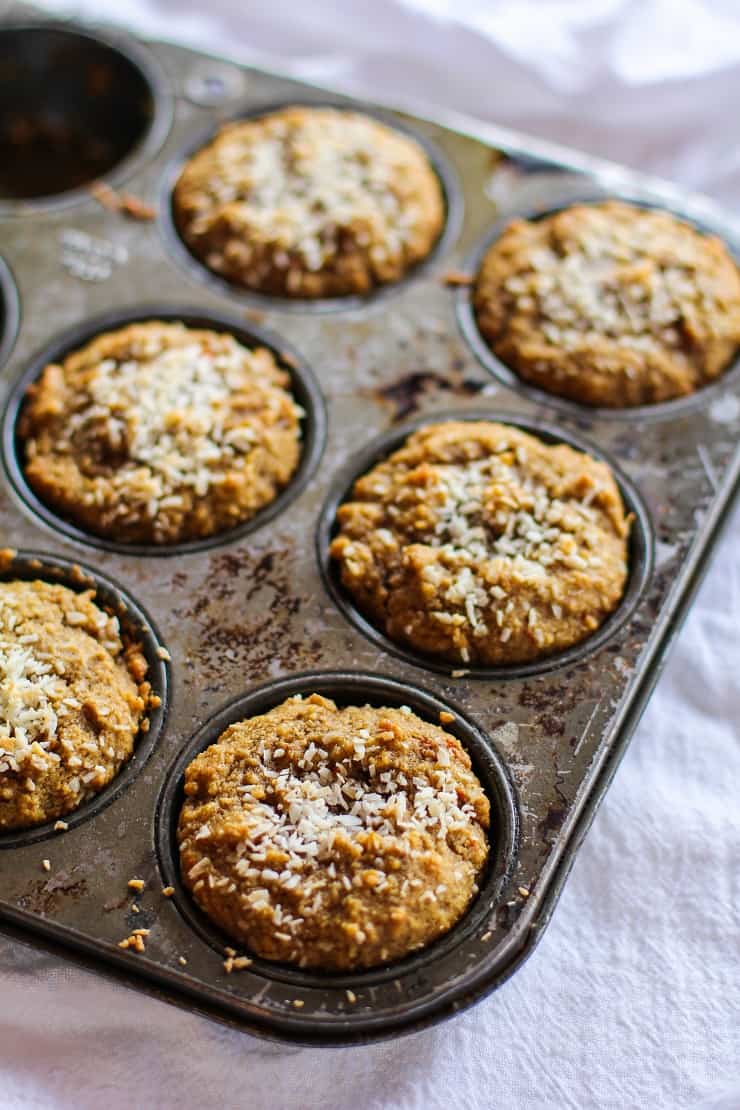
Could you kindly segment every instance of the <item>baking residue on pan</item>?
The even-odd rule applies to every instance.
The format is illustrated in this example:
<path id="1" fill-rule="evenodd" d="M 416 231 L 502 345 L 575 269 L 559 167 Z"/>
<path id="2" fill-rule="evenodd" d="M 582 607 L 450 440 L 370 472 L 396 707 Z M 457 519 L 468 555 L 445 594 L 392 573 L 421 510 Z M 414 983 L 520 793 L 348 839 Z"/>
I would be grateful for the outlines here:
<path id="1" fill-rule="evenodd" d="M 462 372 L 456 370 L 449 379 L 436 371 L 413 371 L 390 383 L 382 385 L 371 392 L 373 398 L 393 407 L 393 423 L 401 421 L 418 411 L 424 401 L 435 394 L 444 393 L 453 394 L 459 397 L 472 397 L 483 391 L 491 383 L 463 376 Z"/>

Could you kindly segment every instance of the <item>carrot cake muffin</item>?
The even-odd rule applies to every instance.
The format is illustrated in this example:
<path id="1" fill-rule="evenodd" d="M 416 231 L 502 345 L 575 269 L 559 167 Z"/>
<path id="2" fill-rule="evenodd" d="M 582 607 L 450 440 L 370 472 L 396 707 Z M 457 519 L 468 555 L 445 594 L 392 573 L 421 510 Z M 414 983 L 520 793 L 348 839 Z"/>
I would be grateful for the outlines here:
<path id="1" fill-rule="evenodd" d="M 488 853 L 489 802 L 459 741 L 439 727 L 421 720 L 407 708 L 337 707 L 333 701 L 314 694 L 292 697 L 269 712 L 232 725 L 188 766 L 178 832 L 183 880 L 201 909 L 223 930 L 259 956 L 313 968 L 340 970 L 367 968 L 399 958 L 426 945 L 451 928 L 464 913 L 475 893 Z"/>
<path id="2" fill-rule="evenodd" d="M 398 280 L 432 251 L 445 221 L 445 203 L 437 175 L 420 145 L 403 133 L 357 112 L 330 108 L 297 106 L 227 125 L 187 163 L 174 189 L 174 214 L 177 227 L 190 250 L 213 271 L 232 282 L 263 293 L 298 298 L 338 297 L 366 293 L 375 287 Z"/>
<path id="3" fill-rule="evenodd" d="M 496 355 L 527 381 L 547 391 L 588 405 L 618 408 L 657 403 L 691 393 L 722 375 L 740 345 L 740 276 L 732 258 L 719 238 L 703 234 L 669 213 L 617 202 L 572 206 L 544 219 L 514 221 L 486 253 L 474 288 L 474 306 L 480 331 Z"/>
<path id="4" fill-rule="evenodd" d="M 118 620 L 95 605 L 93 589 L 80 593 L 60 585 L 37 581 L 0 581 L 0 831 L 35 826 L 68 814 L 107 785 L 131 755 L 151 693 L 145 679 L 147 664 L 138 646 L 123 646 Z"/>
<path id="5" fill-rule="evenodd" d="M 493 665 L 525 662 L 571 646 L 593 632 L 621 600 L 627 576 L 627 544 L 629 525 L 615 481 L 607 465 L 565 445 L 551 446 L 515 428 L 495 423 L 453 421 L 428 425 L 413 433 L 403 446 L 355 482 L 350 499 L 337 510 L 338 533 L 330 548 L 344 586 L 361 611 L 381 630 L 400 645 L 453 662 Z"/>
<path id="6" fill-rule="evenodd" d="M 41 499 L 61 515 L 92 533 L 123 542 L 170 544 L 210 536 L 249 520 L 287 485 L 300 460 L 300 410 L 289 390 L 290 378 L 267 349 L 248 349 L 227 334 L 189 328 L 181 324 L 151 321 L 104 333 L 57 364 L 49 365 L 29 391 L 18 424 L 27 481 Z"/>

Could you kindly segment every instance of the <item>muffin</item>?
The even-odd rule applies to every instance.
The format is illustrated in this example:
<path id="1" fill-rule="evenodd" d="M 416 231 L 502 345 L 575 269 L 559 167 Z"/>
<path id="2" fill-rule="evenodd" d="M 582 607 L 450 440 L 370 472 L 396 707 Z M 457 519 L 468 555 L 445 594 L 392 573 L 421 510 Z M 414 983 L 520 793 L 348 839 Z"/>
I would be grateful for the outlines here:
<path id="1" fill-rule="evenodd" d="M 401 447 L 355 482 L 349 500 L 337 509 L 337 534 L 329 548 L 345 589 L 368 620 L 399 645 L 449 662 L 492 666 L 527 662 L 574 645 L 593 632 L 618 605 L 627 579 L 627 547 L 630 524 L 609 466 L 564 444 L 552 446 L 513 427 L 490 422 L 449 422 L 428 425 L 413 433 Z"/>
<path id="2" fill-rule="evenodd" d="M 150 321 L 103 333 L 58 364 L 49 364 L 29 390 L 17 424 L 26 479 L 39 498 L 57 513 L 90 533 L 121 542 L 165 545 L 212 536 L 243 523 L 273 501 L 295 473 L 300 457 L 300 410 L 289 390 L 290 378 L 267 349 L 247 349 L 229 334 L 186 327 L 182 324 Z"/>
<path id="3" fill-rule="evenodd" d="M 421 146 L 408 136 L 361 113 L 333 108 L 294 106 L 222 127 L 214 139 L 188 161 L 174 189 L 173 209 L 176 226 L 191 252 L 213 271 L 233 283 L 266 294 L 306 299 L 362 294 L 399 279 L 430 253 L 441 233 L 445 218 L 445 202 L 438 178 Z"/>
<path id="4" fill-rule="evenodd" d="M 441 728 L 421 720 L 407 706 L 398 709 L 351 706 L 341 709 L 331 700 L 314 694 L 292 697 L 270 711 L 229 726 L 216 743 L 196 757 L 185 773 L 185 796 L 178 827 L 182 879 L 199 906 L 225 932 L 256 955 L 309 968 L 343 971 L 373 967 L 402 957 L 430 943 L 457 923 L 473 898 L 488 856 L 489 802 L 459 741 Z"/>
<path id="5" fill-rule="evenodd" d="M 719 377 L 735 355 L 740 341 L 740 276 L 732 258 L 721 240 L 704 234 L 669 213 L 617 202 L 573 206 L 537 221 L 515 220 L 488 250 L 476 279 L 473 298 L 479 329 L 492 351 L 524 380 L 554 394 L 588 405 L 616 408 L 654 404 L 690 394 Z"/>
<path id="6" fill-rule="evenodd" d="M 0 830 L 24 829 L 67 815 L 107 785 L 131 755 L 148 705 L 153 702 L 146 678 L 147 665 L 138 644 L 124 645 L 118 620 L 97 606 L 92 589 L 81 594 L 61 585 L 37 581 L 0 581 Z"/>

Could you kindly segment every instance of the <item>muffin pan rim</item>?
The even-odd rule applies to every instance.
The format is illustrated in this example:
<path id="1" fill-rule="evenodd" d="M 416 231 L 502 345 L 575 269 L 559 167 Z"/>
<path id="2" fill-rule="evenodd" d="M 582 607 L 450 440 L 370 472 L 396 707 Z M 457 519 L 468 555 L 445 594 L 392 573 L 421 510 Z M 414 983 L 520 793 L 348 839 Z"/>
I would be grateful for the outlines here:
<path id="1" fill-rule="evenodd" d="M 214 306 L 200 306 L 164 302 L 129 306 L 95 315 L 67 329 L 32 355 L 19 376 L 13 381 L 0 411 L 0 452 L 3 470 L 13 493 L 25 511 L 45 528 L 79 546 L 104 552 L 142 557 L 168 558 L 197 554 L 233 544 L 256 532 L 282 514 L 306 489 L 317 470 L 326 446 L 328 421 L 326 401 L 318 378 L 302 355 L 276 333 Z M 293 476 L 275 498 L 247 520 L 231 529 L 200 539 L 170 544 L 127 544 L 96 535 L 65 519 L 37 495 L 26 478 L 21 458 L 21 445 L 16 429 L 26 390 L 38 378 L 47 364 L 62 359 L 103 333 L 134 323 L 146 321 L 181 322 L 186 326 L 203 327 L 232 335 L 246 346 L 264 346 L 274 354 L 278 363 L 290 376 L 292 394 L 306 413 L 301 422 L 301 456 Z"/>
<path id="2" fill-rule="evenodd" d="M 448 255 L 460 236 L 464 218 L 463 192 L 455 166 L 435 142 L 387 110 L 348 96 L 334 95 L 315 89 L 319 99 L 309 99 L 309 86 L 304 86 L 303 95 L 269 102 L 256 108 L 236 109 L 189 138 L 167 162 L 161 176 L 157 222 L 167 255 L 198 284 L 238 305 L 256 310 L 285 312 L 288 316 L 304 314 L 322 316 L 343 313 L 364 314 L 396 295 L 402 295 L 417 279 L 422 278 Z M 283 297 L 248 288 L 215 273 L 191 251 L 180 234 L 174 215 L 174 189 L 188 160 L 211 142 L 225 125 L 259 118 L 288 107 L 332 108 L 368 116 L 415 141 L 425 154 L 442 190 L 445 206 L 445 217 L 442 230 L 429 253 L 396 281 L 378 285 L 364 294 L 317 298 Z"/>
<path id="3" fill-rule="evenodd" d="M 152 116 L 146 131 L 125 156 L 103 175 L 78 188 L 42 197 L 14 199 L 0 197 L 0 218 L 21 219 L 54 215 L 61 211 L 75 208 L 87 202 L 96 204 L 90 190 L 91 186 L 102 184 L 116 188 L 132 177 L 156 157 L 166 141 L 173 124 L 175 98 L 166 72 L 145 42 L 121 29 L 98 23 L 48 18 L 40 19 L 24 18 L 0 22 L 0 37 L 6 32 L 59 32 L 91 41 L 119 54 L 140 73 L 151 94 Z"/>
<path id="4" fill-rule="evenodd" d="M 375 674 L 351 668 L 303 671 L 257 684 L 219 707 L 183 744 L 165 772 L 154 815 L 154 833 L 159 871 L 166 884 L 174 887 L 173 904 L 194 933 L 219 954 L 230 944 L 249 954 L 248 949 L 221 930 L 197 906 L 181 879 L 175 828 L 182 803 L 184 772 L 196 755 L 213 745 L 230 724 L 267 712 L 295 694 L 318 693 L 338 701 L 339 705 L 371 704 L 378 706 L 407 704 L 419 716 L 458 737 L 491 804 L 491 850 L 480 889 L 462 916 L 448 931 L 424 947 L 388 964 L 373 968 L 334 972 L 299 968 L 254 956 L 250 972 L 297 989 L 320 990 L 375 987 L 421 970 L 436 959 L 448 955 L 463 942 L 471 940 L 499 901 L 501 892 L 514 869 L 519 838 L 519 805 L 516 790 L 496 745 L 470 714 L 450 699 L 381 671 Z M 455 722 L 440 725 L 434 714 L 447 708 L 455 714 Z"/>
<path id="5" fill-rule="evenodd" d="M 535 222 L 578 205 L 593 205 L 610 201 L 621 201 L 651 210 L 663 211 L 689 224 L 702 234 L 719 236 L 736 264 L 740 266 L 740 241 L 727 231 L 714 228 L 712 222 L 692 214 L 688 205 L 685 209 L 646 190 L 626 188 L 592 181 L 589 189 L 579 196 L 567 194 L 546 206 L 524 206 L 493 222 L 465 257 L 462 264 L 463 272 L 470 275 L 470 283 L 459 287 L 454 294 L 455 312 L 459 333 L 479 363 L 501 385 L 535 403 L 553 408 L 559 416 L 580 420 L 626 423 L 642 422 L 656 424 L 690 415 L 717 399 L 723 388 L 731 387 L 740 381 L 740 345 L 725 369 L 718 377 L 687 395 L 652 404 L 622 407 L 591 406 L 543 389 L 526 380 L 494 353 L 479 329 L 473 302 L 475 281 L 487 252 L 515 218 Z"/>
<path id="6" fill-rule="evenodd" d="M 649 586 L 654 566 L 655 534 L 651 515 L 639 490 L 610 454 L 588 439 L 548 420 L 539 421 L 520 413 L 509 414 L 487 409 L 443 410 L 426 414 L 397 426 L 368 442 L 334 478 L 320 512 L 315 533 L 315 546 L 320 575 L 326 592 L 343 616 L 367 639 L 390 655 L 425 671 L 448 676 L 454 671 L 462 671 L 467 680 L 502 681 L 533 677 L 571 668 L 598 652 L 624 629 L 638 608 Z M 356 480 L 402 445 L 411 433 L 426 425 L 451 421 L 489 421 L 512 426 L 552 444 L 564 443 L 608 465 L 616 482 L 626 512 L 634 515 L 628 542 L 629 571 L 624 591 L 619 603 L 594 632 L 567 648 L 528 662 L 486 666 L 450 661 L 423 654 L 394 641 L 363 614 L 341 584 L 335 562 L 329 555 L 329 545 L 336 532 L 335 518 L 338 507 L 351 497 L 351 490 Z"/>
<path id="7" fill-rule="evenodd" d="M 172 679 L 170 663 L 157 652 L 165 645 L 155 621 L 127 588 L 103 572 L 74 560 L 40 550 L 21 548 L 12 550 L 12 556 L 5 565 L 0 566 L 0 581 L 37 580 L 62 585 L 77 592 L 94 587 L 95 601 L 103 606 L 117 604 L 116 614 L 122 619 L 124 613 L 131 615 L 148 665 L 146 680 L 151 683 L 153 693 L 161 699 L 161 704 L 144 711 L 150 723 L 147 731 L 138 730 L 131 756 L 121 766 L 109 783 L 70 812 L 38 825 L 18 829 L 0 830 L 0 850 L 22 847 L 48 840 L 60 835 L 54 828 L 56 820 L 63 820 L 70 830 L 80 827 L 114 803 L 131 786 L 148 762 L 166 729 L 172 694 Z"/>
<path id="8" fill-rule="evenodd" d="M 0 330 L 0 372 L 11 354 L 15 344 L 20 326 L 21 315 L 19 294 L 12 270 L 0 254 L 0 300 L 2 304 L 1 314 L 2 326 Z"/>

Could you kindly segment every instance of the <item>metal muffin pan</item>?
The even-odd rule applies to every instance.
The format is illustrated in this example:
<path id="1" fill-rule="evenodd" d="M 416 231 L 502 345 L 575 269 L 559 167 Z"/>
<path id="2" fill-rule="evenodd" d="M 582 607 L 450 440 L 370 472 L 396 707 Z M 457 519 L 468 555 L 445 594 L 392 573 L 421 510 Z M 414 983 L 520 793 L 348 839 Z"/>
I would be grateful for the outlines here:
<path id="1" fill-rule="evenodd" d="M 67 206 L 89 198 L 86 185 L 104 176 L 115 183 L 131 172 L 156 150 L 170 126 L 172 108 L 168 85 L 157 63 L 134 43 L 108 33 L 88 34 L 83 28 L 61 24 L 41 24 L 17 20 L 3 24 L 0 34 L 0 86 L 3 90 L 0 108 L 0 213 Z M 20 153 L 13 137 L 20 129 L 32 134 L 35 127 L 41 140 L 24 155 Z M 54 143 L 52 159 L 43 159 L 43 141 Z M 48 172 L 48 187 L 41 182 Z M 65 142 L 71 150 L 65 159 Z M 80 172 L 80 162 L 87 170 Z"/>
<path id="2" fill-rule="evenodd" d="M 0 219 L 2 250 L 18 291 L 23 323 L 0 380 L 11 408 L 41 353 L 106 313 L 141 315 L 141 306 L 241 322 L 250 335 L 266 327 L 277 350 L 299 352 L 299 366 L 311 366 L 328 406 L 326 446 L 320 465 L 289 506 L 251 530 L 166 559 L 129 549 L 111 550 L 25 507 L 7 476 L 0 490 L 0 534 L 7 545 L 103 569 L 151 614 L 173 659 L 168 718 L 145 764 L 111 803 L 59 836 L 0 852 L 0 920 L 3 930 L 52 948 L 151 993 L 257 1033 L 307 1043 L 353 1043 L 418 1028 L 458 1011 L 502 982 L 529 955 L 546 924 L 571 863 L 655 683 L 736 491 L 740 469 L 740 395 L 735 372 L 659 422 L 641 409 L 620 420 L 496 378 L 482 367 L 457 323 L 457 294 L 442 281 L 447 270 L 460 270 L 497 221 L 590 196 L 626 195 L 663 205 L 716 230 L 733 245 L 740 240 L 737 225 L 708 201 L 607 163 L 462 118 L 391 117 L 438 147 L 459 181 L 463 218 L 457 238 L 410 279 L 360 303 L 353 299 L 326 314 L 309 304 L 283 304 L 208 281 L 172 252 L 165 189 L 179 158 L 223 120 L 276 103 L 327 103 L 327 91 L 165 43 L 130 47 L 164 78 L 154 91 L 158 119 L 173 106 L 171 127 L 139 162 L 120 167 L 126 190 L 159 208 L 156 222 L 129 220 L 79 193 L 72 204 L 8 205 Z M 400 683 L 405 702 L 422 710 L 443 703 L 474 730 L 471 754 L 491 753 L 490 792 L 507 780 L 514 789 L 492 797 L 497 836 L 511 843 L 460 926 L 426 952 L 373 973 L 299 981 L 299 972 L 258 961 L 245 971 L 226 975 L 216 934 L 192 916 L 195 911 L 179 887 L 170 838 L 184 760 L 236 712 L 269 704 L 287 689 L 331 689 L 368 699 L 367 681 Z M 598 634 L 551 670 L 489 679 L 413 662 L 354 625 L 326 588 L 314 547 L 323 508 L 348 482 L 399 416 L 450 415 L 462 418 L 482 410 L 560 440 L 585 439 L 617 466 L 625 501 L 638 510 L 629 587 L 637 591 L 603 637 Z M 116 946 L 132 928 L 151 929 L 141 955 Z M 126 883 L 133 876 L 146 880 L 144 893 L 133 896 Z M 176 888 L 174 900 L 160 896 L 169 879 Z M 7 439 L 4 447 L 13 471 L 14 448 Z M 651 536 L 656 564 L 649 576 Z"/>
<path id="3" fill-rule="evenodd" d="M 12 350 L 16 338 L 19 322 L 19 306 L 17 292 L 13 277 L 5 261 L 0 256 L 0 370 Z"/>

